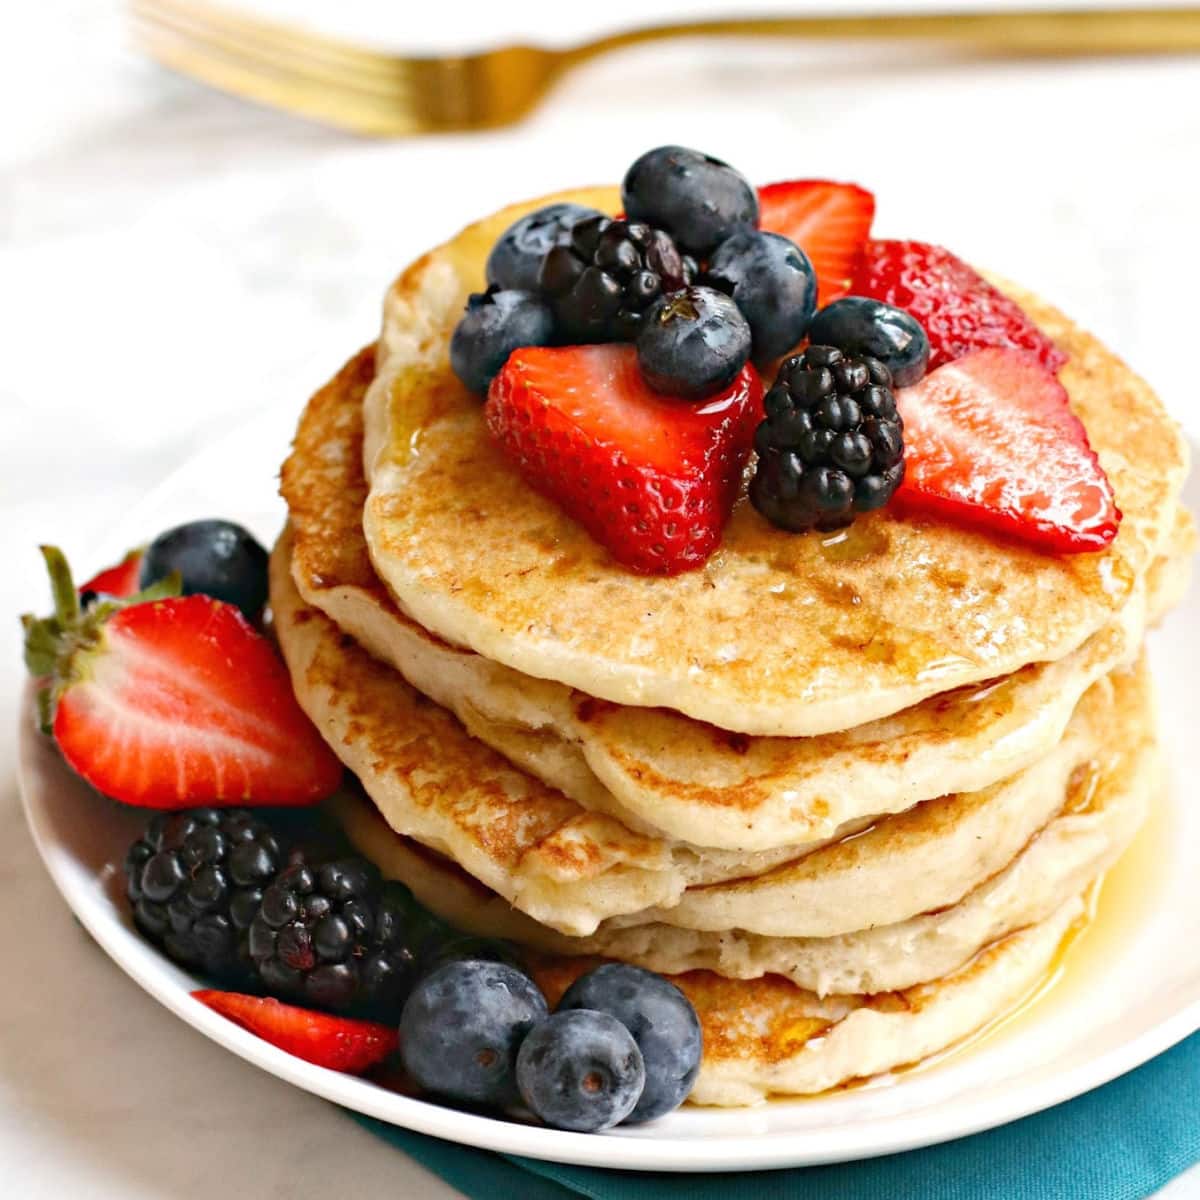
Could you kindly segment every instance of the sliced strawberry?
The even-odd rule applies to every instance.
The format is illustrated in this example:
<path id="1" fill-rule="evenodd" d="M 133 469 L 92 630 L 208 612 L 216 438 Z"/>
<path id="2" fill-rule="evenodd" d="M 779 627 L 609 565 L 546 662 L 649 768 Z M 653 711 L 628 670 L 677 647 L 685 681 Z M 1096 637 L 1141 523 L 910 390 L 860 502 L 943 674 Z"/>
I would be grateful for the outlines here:
<path id="1" fill-rule="evenodd" d="M 143 550 L 138 549 L 129 552 L 121 562 L 102 571 L 80 587 L 80 594 L 91 593 L 121 598 L 132 596 L 139 590 L 139 574 Z"/>
<path id="2" fill-rule="evenodd" d="M 911 312 L 925 327 L 931 343 L 930 370 L 985 347 L 1008 347 L 1032 353 L 1048 370 L 1056 371 L 1068 357 L 1036 326 L 1022 308 L 989 283 L 971 267 L 940 246 L 908 241 L 876 240 L 867 243 L 863 261 L 851 284 L 852 293 L 880 300 Z"/>
<path id="3" fill-rule="evenodd" d="M 794 180 L 768 185 L 759 189 L 760 227 L 787 237 L 798 245 L 810 259 L 818 277 L 818 305 L 822 307 L 848 293 L 850 281 L 858 269 L 874 216 L 875 202 L 873 194 L 856 185 L 820 180 Z"/>
<path id="4" fill-rule="evenodd" d="M 1030 355 L 1016 350 L 988 349 L 972 353 L 927 375 L 919 384 L 897 391 L 896 399 L 904 424 L 907 474 L 893 502 L 905 511 L 934 514 L 949 521 L 1016 538 L 1041 550 L 1064 554 L 1102 550 L 1114 540 L 1121 520 L 1110 483 L 1090 445 L 1085 428 L 1069 408 L 1067 392 L 1055 376 Z"/>
<path id="5" fill-rule="evenodd" d="M 531 486 L 559 504 L 623 565 L 644 573 L 673 574 L 702 565 L 716 548 L 735 498 L 756 425 L 762 417 L 762 384 L 753 368 L 745 367 L 727 390 L 695 405 L 658 394 L 643 381 L 632 345 L 590 345 L 559 348 L 524 348 L 513 353 L 491 386 L 485 412 L 490 430 Z"/>
<path id="6" fill-rule="evenodd" d="M 358 1074 L 382 1062 L 398 1049 L 397 1027 L 371 1021 L 335 1016 L 283 1003 L 275 999 L 215 990 L 199 990 L 192 993 L 193 998 L 271 1044 L 305 1061 L 331 1070 Z"/>
<path id="7" fill-rule="evenodd" d="M 39 698 L 44 728 L 53 732 L 66 761 L 98 791 L 128 804 L 163 809 L 222 804 L 293 805 L 313 803 L 329 795 L 340 782 L 342 768 L 295 700 L 287 671 L 271 645 L 234 606 L 203 596 L 163 596 L 178 585 L 177 577 L 126 600 L 102 600 L 81 612 L 65 559 L 54 547 L 42 548 L 51 574 L 57 612 L 45 621 L 25 616 L 26 662 L 32 674 L 48 681 Z"/>

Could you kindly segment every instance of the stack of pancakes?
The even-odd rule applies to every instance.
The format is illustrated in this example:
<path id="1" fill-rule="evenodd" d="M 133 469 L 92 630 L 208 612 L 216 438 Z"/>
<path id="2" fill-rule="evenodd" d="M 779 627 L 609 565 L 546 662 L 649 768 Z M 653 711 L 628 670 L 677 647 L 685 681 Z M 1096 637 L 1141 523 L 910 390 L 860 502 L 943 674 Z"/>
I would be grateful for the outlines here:
<path id="1" fill-rule="evenodd" d="M 1161 784 L 1142 637 L 1186 586 L 1194 530 L 1178 499 L 1187 467 L 1186 445 L 1148 387 L 1091 337 L 1033 297 L 1008 289 L 1071 357 L 1061 377 L 1114 486 L 1125 520 L 1108 552 L 1057 558 L 931 520 L 872 514 L 839 534 L 787 535 L 739 504 L 718 552 L 702 570 L 674 577 L 640 577 L 620 567 L 555 505 L 534 493 L 487 437 L 480 402 L 457 383 L 446 360 L 449 336 L 497 235 L 538 202 L 499 212 L 413 264 L 389 291 L 379 344 L 357 355 L 307 406 L 281 480 L 291 519 L 272 557 L 271 595 L 278 635 L 299 699 L 369 797 L 343 800 L 340 815 L 353 842 L 455 926 L 519 942 L 551 1001 L 598 956 L 632 962 L 672 976 L 701 1013 L 706 1055 L 693 1101 L 735 1106 L 773 1094 L 811 1093 L 919 1060 L 959 1041 L 1018 1004 L 1047 977 L 1098 880 L 1134 836 Z M 559 197 L 615 212 L 617 194 L 603 189 Z"/>

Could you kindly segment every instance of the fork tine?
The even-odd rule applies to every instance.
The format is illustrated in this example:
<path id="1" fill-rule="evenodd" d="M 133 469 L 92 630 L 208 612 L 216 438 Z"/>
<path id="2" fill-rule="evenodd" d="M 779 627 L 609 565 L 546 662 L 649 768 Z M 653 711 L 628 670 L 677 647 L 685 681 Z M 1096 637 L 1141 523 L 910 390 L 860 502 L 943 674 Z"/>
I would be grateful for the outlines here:
<path id="1" fill-rule="evenodd" d="M 484 54 L 440 59 L 378 55 L 323 38 L 282 30 L 283 44 L 273 41 L 275 26 L 247 21 L 186 0 L 130 0 L 136 28 L 152 32 L 147 49 L 161 62 L 185 73 L 192 71 L 215 87 L 361 132 L 394 134 L 481 128 L 509 123 L 526 114 L 553 79 L 559 55 L 528 47 L 510 47 Z M 374 71 L 358 71 L 354 64 L 373 61 Z M 330 45 L 338 48 L 333 58 L 326 53 Z M 243 37 L 243 31 L 252 28 L 253 37 Z"/>
<path id="2" fill-rule="evenodd" d="M 418 133 L 441 127 L 439 122 L 429 120 L 418 104 L 408 102 L 398 94 L 388 101 L 361 91 L 338 87 L 299 72 L 266 68 L 261 61 L 242 55 L 217 51 L 200 42 L 180 36 L 164 26 L 141 21 L 134 31 L 139 45 L 161 64 L 219 89 L 262 104 L 301 115 L 357 133 L 378 136 Z"/>
<path id="3" fill-rule="evenodd" d="M 360 93 L 390 103 L 408 104 L 412 95 L 411 73 L 400 60 L 395 61 L 387 75 L 369 75 L 309 58 L 293 51 L 264 42 L 247 42 L 235 35 L 212 29 L 171 12 L 153 11 L 154 7 L 135 3 L 133 13 L 135 22 L 154 27 L 192 45 L 202 46 L 211 53 L 259 65 L 266 71 L 297 75 L 328 86 Z"/>
<path id="4" fill-rule="evenodd" d="M 424 60 L 375 52 L 342 40 L 262 18 L 246 16 L 196 0 L 131 0 L 131 10 L 146 17 L 187 23 L 192 28 L 237 39 L 243 45 L 262 45 L 352 71 L 388 78 L 405 73 L 413 64 Z"/>

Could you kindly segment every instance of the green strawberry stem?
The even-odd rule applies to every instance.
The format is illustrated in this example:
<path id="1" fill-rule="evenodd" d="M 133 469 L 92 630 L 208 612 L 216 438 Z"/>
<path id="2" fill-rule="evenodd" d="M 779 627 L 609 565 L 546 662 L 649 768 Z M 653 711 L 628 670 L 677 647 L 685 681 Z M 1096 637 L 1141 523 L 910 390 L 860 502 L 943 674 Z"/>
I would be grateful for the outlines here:
<path id="1" fill-rule="evenodd" d="M 51 733 L 58 699 L 67 688 L 80 679 L 87 655 L 99 645 L 104 624 L 118 611 L 134 605 L 152 602 L 180 595 L 182 590 L 181 577 L 177 571 L 126 599 L 106 598 L 82 609 L 67 558 L 58 547 L 43 544 L 40 548 L 49 577 L 54 608 L 54 614 L 43 619 L 27 613 L 20 618 L 24 632 L 24 660 L 30 675 L 44 682 L 37 695 L 39 725 L 44 733 Z"/>
<path id="2" fill-rule="evenodd" d="M 40 550 L 46 565 L 50 580 L 55 612 L 55 616 L 63 629 L 69 628 L 78 621 L 80 610 L 79 598 L 66 557 L 58 547 L 49 545 L 40 545 Z"/>

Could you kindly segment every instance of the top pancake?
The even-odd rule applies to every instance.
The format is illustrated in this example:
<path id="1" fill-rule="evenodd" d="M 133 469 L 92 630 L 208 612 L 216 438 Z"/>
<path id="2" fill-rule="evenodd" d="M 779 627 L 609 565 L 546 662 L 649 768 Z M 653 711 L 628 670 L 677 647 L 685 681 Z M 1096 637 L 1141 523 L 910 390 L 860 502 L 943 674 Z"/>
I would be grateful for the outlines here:
<path id="1" fill-rule="evenodd" d="M 374 568 L 404 612 L 437 635 L 526 674 L 569 684 L 594 697 L 635 706 L 664 706 L 736 732 L 800 736 L 843 730 L 897 712 L 929 696 L 1068 654 L 1121 609 L 1168 536 L 1187 465 L 1186 444 L 1148 386 L 1093 338 L 1035 297 L 1008 290 L 1071 357 L 1060 374 L 1113 486 L 1125 519 L 1114 545 L 1102 554 L 1051 556 L 932 520 L 875 513 L 836 535 L 793 535 L 772 528 L 742 500 L 726 528 L 722 546 L 703 569 L 674 577 L 642 577 L 623 568 L 556 506 L 529 488 L 487 435 L 479 400 L 461 387 L 448 366 L 448 339 L 469 292 L 482 288 L 485 254 L 504 227 L 546 199 L 502 210 L 411 265 L 388 292 L 375 381 L 367 393 L 365 466 L 371 486 L 363 524 Z M 554 196 L 615 211 L 616 190 L 601 189 Z"/>

